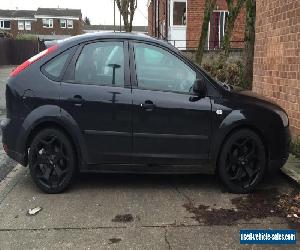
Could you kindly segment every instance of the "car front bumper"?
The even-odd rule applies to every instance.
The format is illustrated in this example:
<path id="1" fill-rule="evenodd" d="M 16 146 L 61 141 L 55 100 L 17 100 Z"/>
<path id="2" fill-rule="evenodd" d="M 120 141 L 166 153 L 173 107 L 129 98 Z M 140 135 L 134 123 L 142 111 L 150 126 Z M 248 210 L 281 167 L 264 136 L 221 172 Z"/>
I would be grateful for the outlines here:
<path id="1" fill-rule="evenodd" d="M 274 134 L 275 141 L 272 143 L 276 144 L 276 150 L 272 150 L 274 151 L 269 155 L 268 168 L 269 171 L 276 171 L 284 166 L 287 161 L 289 157 L 291 139 L 291 135 L 289 127 L 285 127 L 283 133 L 277 135 L 275 136 Z"/>

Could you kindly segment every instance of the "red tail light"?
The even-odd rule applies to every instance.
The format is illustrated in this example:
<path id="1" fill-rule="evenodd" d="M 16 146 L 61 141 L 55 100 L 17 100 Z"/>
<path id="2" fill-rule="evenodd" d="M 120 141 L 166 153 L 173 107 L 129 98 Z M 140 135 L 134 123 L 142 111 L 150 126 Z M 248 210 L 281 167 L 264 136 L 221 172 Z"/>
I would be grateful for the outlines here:
<path id="1" fill-rule="evenodd" d="M 13 77 L 17 75 L 29 66 L 35 62 L 39 60 L 43 57 L 53 52 L 57 49 L 57 45 L 55 45 L 47 49 L 32 57 L 20 65 L 16 68 L 10 73 L 10 77 Z"/>

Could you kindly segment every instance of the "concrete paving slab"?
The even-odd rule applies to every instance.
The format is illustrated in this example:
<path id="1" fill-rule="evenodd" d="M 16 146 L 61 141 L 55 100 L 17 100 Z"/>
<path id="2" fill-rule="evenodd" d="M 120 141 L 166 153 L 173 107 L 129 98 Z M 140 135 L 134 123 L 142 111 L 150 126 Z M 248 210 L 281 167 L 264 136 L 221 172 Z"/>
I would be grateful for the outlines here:
<path id="1" fill-rule="evenodd" d="M 165 241 L 165 234 L 164 229 L 148 228 L 140 229 L 142 228 L 134 228 L 126 229 L 119 228 L 115 229 L 109 229 L 65 230 L 66 229 L 58 230 L 35 230 L 0 232 L 0 249 L 12 249 L 16 250 L 21 249 L 81 249 L 132 249 L 141 250 L 139 249 L 160 250 L 169 249 L 167 244 Z"/>
<path id="2" fill-rule="evenodd" d="M 286 163 L 282 169 L 282 172 L 287 175 L 287 176 L 295 181 L 299 184 L 300 184 L 300 159 L 296 158 L 294 155 L 290 155 L 290 156 L 287 163 Z"/>
<path id="3" fill-rule="evenodd" d="M 166 238 L 169 243 L 171 249 L 186 250 L 193 249 L 202 249 L 206 250 L 213 249 L 211 250 L 218 249 L 295 249 L 299 248 L 299 242 L 297 246 L 277 245 L 241 245 L 239 242 L 239 233 L 240 229 L 255 229 L 262 228 L 262 224 L 250 224 L 248 225 L 240 225 L 233 227 L 220 226 L 210 227 L 205 226 L 199 227 L 187 227 L 167 228 Z M 282 229 L 284 225 L 272 225 L 271 229 Z"/>
<path id="4" fill-rule="evenodd" d="M 0 249 L 24 249 L 33 248 L 44 249 L 68 249 L 72 248 L 87 249 L 202 249 L 228 248 L 233 249 L 241 248 L 238 241 L 239 229 L 262 229 L 275 228 L 286 229 L 291 227 L 284 218 L 275 215 L 264 218 L 254 218 L 250 220 L 244 220 L 242 216 L 230 226 L 224 225 L 209 225 L 204 221 L 198 221 L 194 218 L 194 214 L 188 211 L 184 205 L 190 202 L 195 206 L 203 205 L 215 209 L 235 209 L 232 199 L 248 197 L 244 195 L 230 194 L 224 191 L 220 183 L 215 177 L 206 175 L 181 176 L 163 175 L 98 175 L 80 175 L 72 186 L 67 192 L 56 195 L 44 194 L 35 186 L 31 179 L 27 168 L 20 167 L 5 179 L 6 183 L 0 186 Z M 279 175 L 265 180 L 262 188 L 270 191 L 277 189 L 284 192 L 293 190 L 294 187 Z M 133 217 L 132 221 L 125 223 L 112 221 L 116 216 L 129 214 Z M 42 207 L 41 211 L 34 216 L 26 216 L 28 209 L 38 206 Z M 218 236 L 214 239 L 208 237 Z M 108 239 L 112 239 L 113 243 Z"/>

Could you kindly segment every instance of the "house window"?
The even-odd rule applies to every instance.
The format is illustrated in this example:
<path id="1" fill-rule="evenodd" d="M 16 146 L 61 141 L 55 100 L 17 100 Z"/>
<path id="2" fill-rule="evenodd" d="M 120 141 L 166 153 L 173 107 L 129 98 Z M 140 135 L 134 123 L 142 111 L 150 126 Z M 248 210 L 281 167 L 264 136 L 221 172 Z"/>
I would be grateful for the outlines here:
<path id="1" fill-rule="evenodd" d="M 10 24 L 11 26 L 10 21 L 6 20 L 0 20 L 0 29 L 10 29 Z"/>
<path id="2" fill-rule="evenodd" d="M 225 32 L 226 23 L 228 16 L 228 11 L 214 11 L 211 16 L 209 27 L 207 45 L 207 49 L 212 50 L 219 49 L 223 40 Z"/>
<path id="3" fill-rule="evenodd" d="M 67 20 L 67 26 L 69 29 L 73 29 L 73 20 Z"/>
<path id="4" fill-rule="evenodd" d="M 24 30 L 24 21 L 18 21 L 18 30 Z"/>
<path id="5" fill-rule="evenodd" d="M 186 2 L 174 2 L 173 9 L 173 25 L 186 25 Z"/>
<path id="6" fill-rule="evenodd" d="M 31 30 L 31 21 L 25 21 L 25 30 Z"/>
<path id="7" fill-rule="evenodd" d="M 53 28 L 53 19 L 42 19 L 43 24 L 43 28 Z"/>
<path id="8" fill-rule="evenodd" d="M 31 30 L 31 21 L 18 21 L 18 30 Z"/>
<path id="9" fill-rule="evenodd" d="M 68 22 L 64 19 L 61 19 L 60 22 L 60 27 L 62 28 L 66 28 L 66 23 Z"/>

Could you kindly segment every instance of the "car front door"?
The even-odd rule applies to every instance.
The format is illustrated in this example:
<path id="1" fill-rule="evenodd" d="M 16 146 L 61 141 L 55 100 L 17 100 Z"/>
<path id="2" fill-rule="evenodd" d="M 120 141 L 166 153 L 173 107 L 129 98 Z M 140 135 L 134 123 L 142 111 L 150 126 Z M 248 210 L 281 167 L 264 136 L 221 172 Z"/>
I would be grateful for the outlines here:
<path id="1" fill-rule="evenodd" d="M 139 43 L 131 43 L 131 49 L 132 57 L 134 57 L 135 65 L 134 69 L 135 75 L 132 92 L 133 100 L 133 148 L 134 158 L 136 163 L 170 164 L 174 165 L 197 164 L 202 163 L 208 159 L 210 142 L 211 128 L 211 99 L 207 96 L 200 98 L 191 92 L 194 81 L 198 78 L 202 76 L 188 65 L 180 58 L 173 54 L 169 50 L 151 44 Z"/>
<path id="2" fill-rule="evenodd" d="M 62 112 L 67 112 L 75 121 L 79 127 L 84 138 L 88 154 L 88 164 L 111 163 L 126 163 L 130 162 L 132 150 L 132 112 L 131 114 L 132 102 L 131 89 L 128 74 L 128 42 L 115 41 L 99 41 L 85 44 L 80 47 L 75 54 L 67 71 L 65 79 L 61 84 L 61 104 Z"/>

